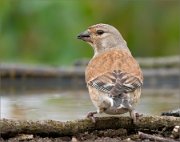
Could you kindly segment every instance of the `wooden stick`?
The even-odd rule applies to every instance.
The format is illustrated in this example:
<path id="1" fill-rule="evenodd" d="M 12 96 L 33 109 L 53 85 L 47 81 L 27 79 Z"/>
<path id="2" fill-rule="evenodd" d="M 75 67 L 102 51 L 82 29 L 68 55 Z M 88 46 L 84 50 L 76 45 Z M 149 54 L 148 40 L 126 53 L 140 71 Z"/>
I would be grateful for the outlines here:
<path id="1" fill-rule="evenodd" d="M 158 136 L 147 134 L 142 132 L 138 132 L 139 137 L 142 139 L 148 139 L 152 141 L 165 142 L 178 142 L 174 140 L 169 138 L 165 138 Z"/>
<path id="2" fill-rule="evenodd" d="M 132 124 L 131 118 L 127 117 L 100 117 L 96 118 L 96 123 L 94 123 L 89 119 L 84 119 L 80 120 L 63 122 L 50 120 L 38 121 L 15 120 L 3 119 L 0 120 L 0 133 L 2 137 L 6 137 L 6 138 L 14 136 L 18 134 L 31 134 L 43 136 L 71 136 L 80 133 L 87 132 L 85 131 L 91 132 L 95 130 L 116 129 L 122 128 L 127 130 L 128 132 L 132 132 L 135 130 L 141 131 L 142 130 L 150 131 L 157 130 L 161 130 L 164 128 L 168 128 L 168 130 L 172 130 L 175 126 L 180 124 L 180 118 L 169 116 L 152 116 L 148 117 L 144 117 L 138 119 L 140 120 L 135 124 Z"/>

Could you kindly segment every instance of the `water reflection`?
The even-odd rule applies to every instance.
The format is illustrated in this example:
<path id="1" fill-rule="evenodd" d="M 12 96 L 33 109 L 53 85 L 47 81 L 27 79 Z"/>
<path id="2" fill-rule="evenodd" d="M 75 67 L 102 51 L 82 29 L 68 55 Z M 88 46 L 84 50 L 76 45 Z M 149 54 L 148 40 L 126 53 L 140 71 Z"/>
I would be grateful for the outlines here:
<path id="1" fill-rule="evenodd" d="M 1 94 L 1 118 L 22 119 L 41 120 L 46 119 L 50 119 L 64 121 L 77 119 L 84 118 L 86 114 L 90 111 L 95 110 L 95 108 L 92 104 L 89 97 L 87 90 L 64 91 L 60 90 L 56 91 L 48 90 L 50 91 L 44 90 L 46 91 L 40 90 L 42 91 L 22 92 L 11 93 L 7 94 L 8 93 Z M 177 91 L 176 93 L 156 94 L 156 91 L 149 91 L 151 92 L 144 91 L 139 104 L 136 110 L 139 112 L 150 115 L 153 114 L 159 115 L 161 112 L 173 109 L 179 107 L 180 105 L 179 93 Z"/>

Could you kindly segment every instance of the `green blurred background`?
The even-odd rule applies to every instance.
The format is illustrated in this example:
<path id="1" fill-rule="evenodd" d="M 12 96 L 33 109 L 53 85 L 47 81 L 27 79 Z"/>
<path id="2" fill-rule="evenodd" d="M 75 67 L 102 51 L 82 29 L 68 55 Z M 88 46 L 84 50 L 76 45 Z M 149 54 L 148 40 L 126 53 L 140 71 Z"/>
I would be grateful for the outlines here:
<path id="1" fill-rule="evenodd" d="M 88 26 L 99 23 L 106 23 L 115 26 L 121 33 L 127 42 L 128 46 L 135 56 L 142 57 L 179 55 L 180 43 L 180 0 L 0 0 L 0 62 L 36 64 L 46 64 L 55 66 L 64 65 L 71 65 L 76 60 L 83 58 L 89 58 L 92 56 L 93 52 L 89 45 L 76 39 L 76 36 L 81 32 L 85 30 Z"/>

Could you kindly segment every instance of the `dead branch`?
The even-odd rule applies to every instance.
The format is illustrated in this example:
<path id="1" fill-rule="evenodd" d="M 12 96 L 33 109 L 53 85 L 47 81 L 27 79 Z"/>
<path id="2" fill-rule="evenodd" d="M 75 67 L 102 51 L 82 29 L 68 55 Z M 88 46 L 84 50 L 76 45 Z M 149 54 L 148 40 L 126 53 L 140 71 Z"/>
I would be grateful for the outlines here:
<path id="1" fill-rule="evenodd" d="M 6 138 L 14 136 L 18 134 L 30 134 L 44 136 L 70 136 L 85 132 L 91 132 L 95 130 L 115 129 L 119 129 L 122 128 L 132 132 L 136 130 L 141 131 L 145 131 L 143 130 L 149 131 L 162 130 L 163 128 L 167 128 L 167 129 L 172 131 L 175 125 L 180 125 L 180 118 L 169 116 L 151 116 L 149 117 L 145 117 L 139 118 L 139 120 L 136 124 L 132 124 L 131 118 L 127 117 L 100 117 L 96 118 L 96 123 L 94 123 L 90 120 L 88 119 L 84 119 L 80 120 L 63 122 L 50 120 L 38 121 L 15 120 L 3 119 L 0 120 L 0 133 L 2 137 L 6 137 Z"/>
<path id="2" fill-rule="evenodd" d="M 169 138 L 166 138 L 154 135 L 148 134 L 142 132 L 138 132 L 139 137 L 142 139 L 148 139 L 152 141 L 165 142 L 178 142 L 174 140 Z"/>

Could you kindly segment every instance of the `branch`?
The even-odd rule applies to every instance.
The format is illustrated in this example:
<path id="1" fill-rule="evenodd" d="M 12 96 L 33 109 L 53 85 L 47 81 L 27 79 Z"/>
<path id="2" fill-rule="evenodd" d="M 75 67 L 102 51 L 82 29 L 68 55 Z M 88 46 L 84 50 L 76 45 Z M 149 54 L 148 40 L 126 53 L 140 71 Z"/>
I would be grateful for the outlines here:
<path id="1" fill-rule="evenodd" d="M 180 118 L 173 117 L 169 116 L 153 116 L 148 117 L 144 117 L 140 118 L 138 122 L 134 125 L 132 123 L 131 119 L 128 117 L 97 117 L 96 119 L 96 123 L 94 123 L 90 120 L 88 119 L 84 119 L 80 120 L 63 122 L 50 120 L 38 121 L 13 120 L 5 119 L 1 119 L 0 122 L 0 130 L 1 136 L 6 138 L 14 136 L 18 134 L 30 134 L 44 136 L 70 136 L 74 135 L 88 131 L 89 132 L 91 132 L 95 130 L 116 129 L 122 128 L 125 129 L 130 132 L 131 131 L 137 130 L 139 131 L 143 130 L 150 131 L 157 130 L 161 130 L 165 128 L 172 130 L 176 125 L 180 125 Z"/>
<path id="2" fill-rule="evenodd" d="M 165 138 L 158 136 L 147 134 L 146 134 L 142 132 L 138 132 L 139 137 L 142 139 L 148 139 L 152 141 L 165 142 L 178 142 L 174 140 L 169 138 Z"/>

